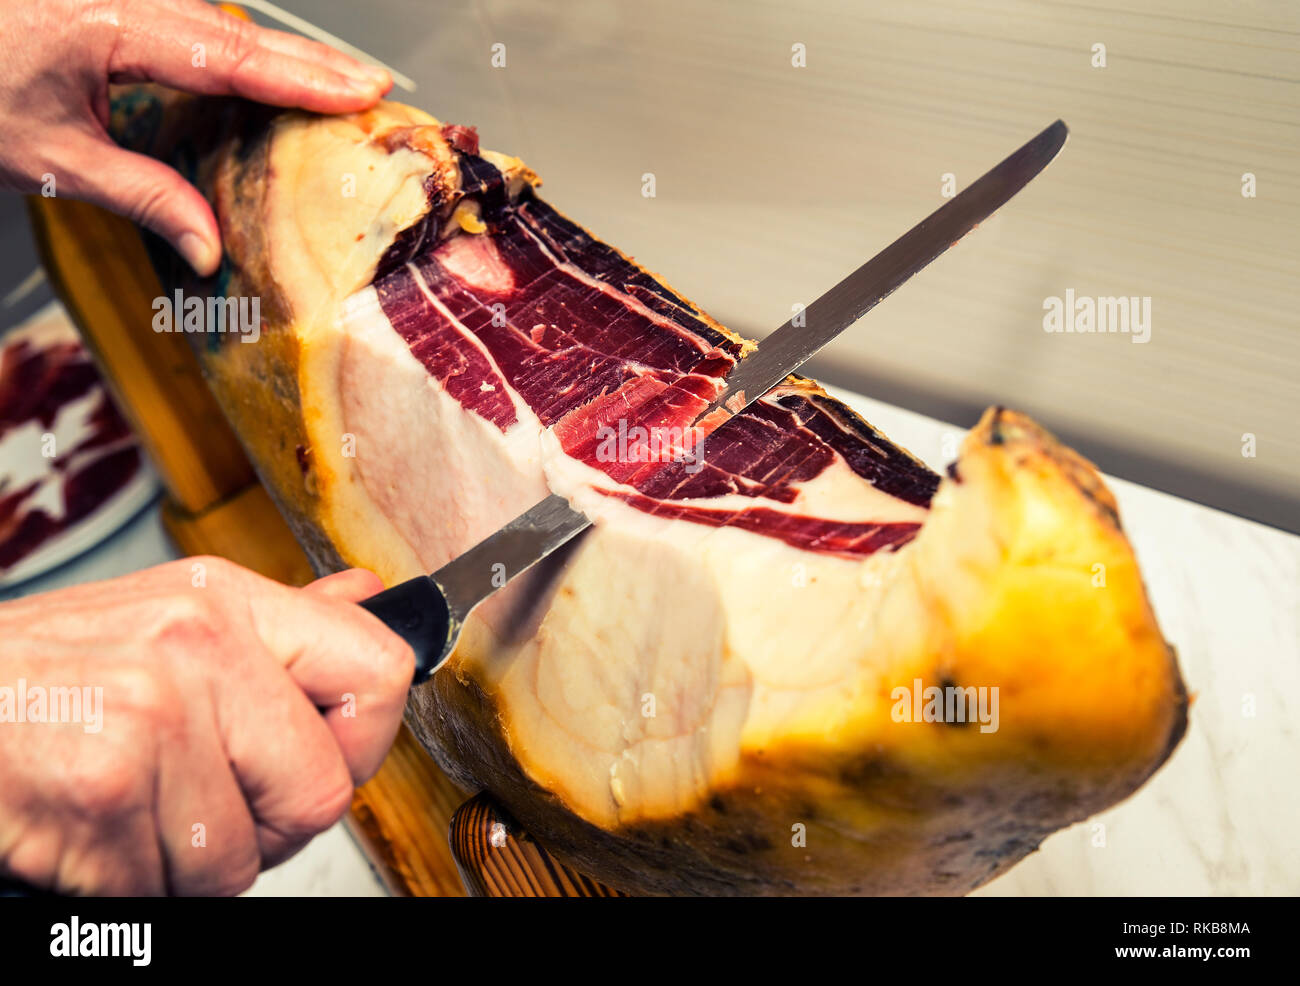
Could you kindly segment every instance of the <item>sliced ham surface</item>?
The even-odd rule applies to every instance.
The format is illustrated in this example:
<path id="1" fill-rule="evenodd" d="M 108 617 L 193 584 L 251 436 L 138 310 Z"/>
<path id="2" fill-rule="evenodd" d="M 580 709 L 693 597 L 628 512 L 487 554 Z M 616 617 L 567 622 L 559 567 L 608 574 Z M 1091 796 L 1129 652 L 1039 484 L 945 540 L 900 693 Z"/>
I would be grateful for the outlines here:
<path id="1" fill-rule="evenodd" d="M 603 473 L 606 481 L 590 484 L 605 495 L 653 515 L 717 527 L 730 525 L 807 550 L 859 555 L 894 549 L 912 540 L 939 478 L 834 402 L 794 380 L 714 429 L 694 423 L 748 347 L 646 272 L 535 197 L 493 195 L 482 205 L 482 231 L 429 239 L 406 263 L 391 268 L 373 284 L 382 312 L 438 386 L 467 410 L 499 429 L 550 429 L 562 453 Z M 490 163 L 462 151 L 461 170 L 474 176 L 476 188 L 499 189 L 505 183 Z M 895 501 L 864 495 L 869 487 Z"/>

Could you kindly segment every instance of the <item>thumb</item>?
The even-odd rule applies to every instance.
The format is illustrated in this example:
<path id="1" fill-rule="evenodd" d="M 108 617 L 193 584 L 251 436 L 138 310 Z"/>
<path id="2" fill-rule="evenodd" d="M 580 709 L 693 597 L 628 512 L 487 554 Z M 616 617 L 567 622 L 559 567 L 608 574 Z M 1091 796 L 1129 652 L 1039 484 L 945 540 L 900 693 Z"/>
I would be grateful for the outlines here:
<path id="1" fill-rule="evenodd" d="M 326 576 L 304 586 L 304 591 L 350 602 L 359 602 L 379 592 L 384 588 L 382 580 L 372 572 L 361 568 L 353 568 Z"/>
<path id="2" fill-rule="evenodd" d="M 172 168 L 152 158 L 117 147 L 105 137 L 75 137 L 67 157 L 71 164 L 58 178 L 74 197 L 86 200 L 126 217 L 165 238 L 200 275 L 215 274 L 221 259 L 220 235 L 217 223 L 210 207 L 199 191 Z"/>

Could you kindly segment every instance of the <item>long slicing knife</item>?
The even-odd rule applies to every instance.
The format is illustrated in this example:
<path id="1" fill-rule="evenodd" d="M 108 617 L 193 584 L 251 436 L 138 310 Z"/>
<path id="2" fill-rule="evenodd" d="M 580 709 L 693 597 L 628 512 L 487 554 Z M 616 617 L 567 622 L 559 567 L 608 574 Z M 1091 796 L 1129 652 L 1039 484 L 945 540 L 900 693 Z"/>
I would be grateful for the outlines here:
<path id="1" fill-rule="evenodd" d="M 1009 200 L 1053 160 L 1066 140 L 1068 128 L 1058 120 L 771 334 L 727 375 L 722 391 L 699 417 L 721 410 L 733 416 L 781 382 L 832 340 Z M 449 658 L 471 610 L 508 582 L 573 538 L 591 523 L 562 497 L 552 494 L 450 563 L 427 576 L 419 576 L 384 591 L 360 603 L 413 646 L 416 656 L 415 683 L 423 682 Z"/>

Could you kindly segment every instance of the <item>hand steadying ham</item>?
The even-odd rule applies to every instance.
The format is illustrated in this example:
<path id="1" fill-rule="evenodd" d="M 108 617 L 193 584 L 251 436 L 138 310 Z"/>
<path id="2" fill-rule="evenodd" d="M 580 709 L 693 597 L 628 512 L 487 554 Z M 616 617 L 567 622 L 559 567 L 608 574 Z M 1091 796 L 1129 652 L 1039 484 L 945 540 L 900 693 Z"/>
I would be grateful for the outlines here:
<path id="1" fill-rule="evenodd" d="M 332 48 L 289 34 L 265 29 L 196 0 L 7 0 L 0 15 L 0 186 L 29 194 L 41 190 L 53 175 L 56 194 L 90 201 L 126 216 L 164 237 L 202 274 L 214 273 L 221 259 L 217 221 L 203 197 L 174 170 L 154 160 L 116 147 L 106 134 L 110 83 L 151 81 L 194 93 L 239 96 L 268 104 L 328 113 L 359 111 L 375 104 L 392 85 L 387 71 L 362 64 Z"/>
<path id="2" fill-rule="evenodd" d="M 341 573 L 300 590 L 287 588 L 217 558 L 181 561 L 109 581 L 0 604 L 0 681 L 10 703 L 0 729 L 0 873 L 54 891 L 93 894 L 234 893 L 340 818 L 354 787 L 376 771 L 395 735 L 414 663 L 406 645 L 353 603 L 379 590 L 378 578 L 360 570 Z M 166 165 L 112 146 L 105 131 L 110 83 L 145 79 L 204 94 L 232 94 L 276 105 L 331 113 L 365 109 L 387 92 L 389 77 L 319 44 L 257 27 L 196 0 L 7 0 L 0 15 L 0 186 L 35 193 L 54 175 L 56 194 L 89 200 L 128 216 L 168 238 L 199 272 L 211 273 L 219 264 L 221 244 L 212 212 L 199 192 Z M 38 689 L 103 689 L 97 726 L 15 719 L 14 697 Z"/>

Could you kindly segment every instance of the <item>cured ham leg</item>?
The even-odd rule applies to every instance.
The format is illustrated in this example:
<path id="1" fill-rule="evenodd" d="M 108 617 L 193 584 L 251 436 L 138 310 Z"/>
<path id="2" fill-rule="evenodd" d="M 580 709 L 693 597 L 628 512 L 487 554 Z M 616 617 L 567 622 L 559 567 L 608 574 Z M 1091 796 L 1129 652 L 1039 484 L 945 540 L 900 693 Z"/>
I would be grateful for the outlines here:
<path id="1" fill-rule="evenodd" d="M 1185 729 L 1187 700 L 1173 653 L 1160 634 L 1110 496 L 1093 467 L 1020 414 L 992 408 L 969 435 L 945 477 L 936 475 L 810 381 L 792 377 L 733 420 L 690 427 L 727 372 L 752 347 L 635 263 L 546 205 L 522 161 L 479 149 L 475 133 L 392 103 L 355 116 L 328 119 L 134 89 L 116 102 L 113 125 L 123 142 L 185 165 L 216 207 L 228 254 L 218 278 L 198 285 L 163 251 L 158 261 L 167 289 L 258 297 L 266 321 L 257 344 L 203 337 L 198 348 L 216 394 L 295 531 L 322 572 L 345 564 L 371 567 L 391 584 L 440 566 L 552 491 L 566 497 L 595 521 L 577 543 L 476 612 L 448 666 L 410 697 L 409 723 L 442 767 L 469 789 L 488 789 L 546 846 L 587 874 L 624 890 L 649 893 L 965 893 L 1006 869 L 1052 832 L 1129 796 L 1168 756 Z"/>

